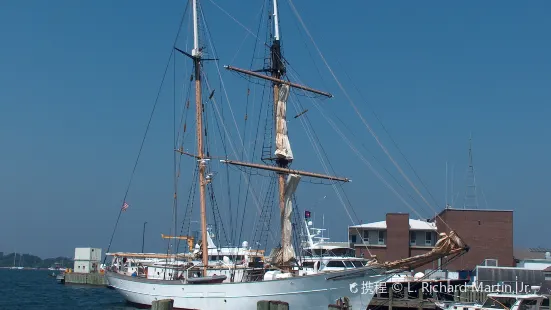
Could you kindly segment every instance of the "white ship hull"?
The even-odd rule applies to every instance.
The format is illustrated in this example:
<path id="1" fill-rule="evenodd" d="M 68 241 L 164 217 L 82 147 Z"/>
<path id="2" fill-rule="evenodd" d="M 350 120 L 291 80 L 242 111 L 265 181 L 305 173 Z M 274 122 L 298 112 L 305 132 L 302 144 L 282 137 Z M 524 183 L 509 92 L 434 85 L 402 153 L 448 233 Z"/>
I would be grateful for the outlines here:
<path id="1" fill-rule="evenodd" d="M 150 306 L 154 300 L 169 299 L 174 299 L 174 308 L 183 309 L 218 309 L 237 310 L 256 309 L 258 300 L 275 300 L 287 302 L 294 309 L 327 309 L 328 304 L 333 304 L 340 298 L 348 297 L 352 309 L 366 309 L 374 294 L 374 289 L 362 289 L 362 283 L 369 283 L 372 288 L 378 283 L 388 279 L 391 275 L 383 274 L 384 270 L 366 267 L 339 272 L 256 282 L 242 282 L 215 284 L 185 284 L 181 281 L 174 281 L 152 280 L 122 275 L 111 272 L 106 273 L 108 284 L 122 294 L 127 301 L 139 305 Z"/>

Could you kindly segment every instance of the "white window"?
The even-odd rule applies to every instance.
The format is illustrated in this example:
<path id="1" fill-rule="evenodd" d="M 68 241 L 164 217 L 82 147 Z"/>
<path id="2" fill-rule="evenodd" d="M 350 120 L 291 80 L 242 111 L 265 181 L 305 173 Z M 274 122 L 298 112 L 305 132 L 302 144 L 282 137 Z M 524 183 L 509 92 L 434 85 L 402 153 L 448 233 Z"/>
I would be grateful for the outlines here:
<path id="1" fill-rule="evenodd" d="M 432 240 L 432 232 L 426 232 L 425 235 L 425 245 L 427 246 L 431 246 L 433 245 Z"/>
<path id="2" fill-rule="evenodd" d="M 416 239 L 417 233 L 415 231 L 411 231 L 410 234 L 410 245 L 412 246 L 416 245 Z"/>
<path id="3" fill-rule="evenodd" d="M 369 244 L 369 231 L 364 231 L 363 234 L 363 240 L 364 242 Z"/>
<path id="4" fill-rule="evenodd" d="M 379 235 L 378 242 L 379 245 L 384 245 L 385 243 L 385 231 L 379 231 Z"/>

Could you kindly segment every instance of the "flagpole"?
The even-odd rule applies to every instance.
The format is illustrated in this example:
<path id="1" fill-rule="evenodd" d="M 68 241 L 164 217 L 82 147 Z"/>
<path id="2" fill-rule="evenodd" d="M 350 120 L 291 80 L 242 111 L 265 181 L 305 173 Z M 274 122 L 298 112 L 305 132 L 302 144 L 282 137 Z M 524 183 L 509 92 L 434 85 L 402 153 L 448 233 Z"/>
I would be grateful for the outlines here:
<path id="1" fill-rule="evenodd" d="M 145 230 L 147 222 L 146 220 L 143 225 L 142 241 L 142 251 L 140 252 L 144 253 L 144 248 L 145 234 Z"/>

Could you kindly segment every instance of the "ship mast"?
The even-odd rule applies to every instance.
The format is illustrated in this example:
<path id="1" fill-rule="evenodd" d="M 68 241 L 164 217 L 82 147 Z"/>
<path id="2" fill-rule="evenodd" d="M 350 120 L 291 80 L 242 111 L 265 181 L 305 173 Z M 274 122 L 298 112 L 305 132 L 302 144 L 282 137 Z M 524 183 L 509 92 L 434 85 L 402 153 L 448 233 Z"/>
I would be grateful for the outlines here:
<path id="1" fill-rule="evenodd" d="M 277 0 L 273 0 L 274 35 L 274 39 L 271 48 L 271 75 L 276 79 L 281 79 L 285 73 L 285 68 L 282 60 L 280 39 L 279 34 L 279 21 Z M 288 236 L 284 226 L 285 210 L 285 174 L 280 172 L 278 175 L 278 183 L 279 193 L 278 197 L 281 223 L 281 251 L 285 251 L 286 248 L 291 246 L 290 241 L 292 236 Z M 280 84 L 273 82 L 273 97 L 275 128 L 276 133 L 275 136 L 277 145 L 278 139 L 278 135 L 282 130 L 281 126 L 283 125 L 280 120 L 285 120 L 285 108 L 279 111 L 280 115 L 278 120 L 278 107 Z M 277 156 L 276 161 L 276 165 L 281 168 L 288 168 L 290 161 L 286 156 Z M 280 266 L 284 270 L 288 271 L 288 266 Z"/>
<path id="2" fill-rule="evenodd" d="M 293 155 L 287 134 L 286 115 L 287 102 L 291 88 L 297 89 L 330 98 L 332 94 L 285 80 L 284 78 L 286 70 L 281 51 L 278 8 L 277 0 L 273 0 L 273 6 L 274 34 L 272 43 L 270 47 L 270 67 L 257 71 L 269 72 L 270 75 L 261 74 L 254 71 L 242 69 L 230 66 L 224 66 L 228 70 L 254 77 L 267 80 L 272 82 L 273 92 L 275 143 L 275 157 L 270 159 L 275 161 L 275 166 L 242 162 L 231 160 L 220 160 L 227 164 L 247 167 L 276 172 L 278 177 L 278 197 L 281 225 L 281 246 L 275 255 L 275 264 L 284 271 L 289 271 L 291 262 L 295 257 L 292 241 L 292 226 L 291 222 L 292 202 L 292 195 L 296 190 L 300 177 L 310 177 L 343 182 L 351 181 L 346 178 L 331 176 L 299 170 L 290 169 L 289 166 L 293 159 Z"/>
<path id="3" fill-rule="evenodd" d="M 207 219 L 206 218 L 206 186 L 207 184 L 205 179 L 206 161 L 203 152 L 202 104 L 201 73 L 201 52 L 199 46 L 198 25 L 197 2 L 199 0 L 192 0 L 193 12 L 193 24 L 194 46 L 191 55 L 194 62 L 195 88 L 196 118 L 197 157 L 199 168 L 199 180 L 200 202 L 201 228 L 201 246 L 203 270 L 203 275 L 206 276 L 208 261 Z"/>

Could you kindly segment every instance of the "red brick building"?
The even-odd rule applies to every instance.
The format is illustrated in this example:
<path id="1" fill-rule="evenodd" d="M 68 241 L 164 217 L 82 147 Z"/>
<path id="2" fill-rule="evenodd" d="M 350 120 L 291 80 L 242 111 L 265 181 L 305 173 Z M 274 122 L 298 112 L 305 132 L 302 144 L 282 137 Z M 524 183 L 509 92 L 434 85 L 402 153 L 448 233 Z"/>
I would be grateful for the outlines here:
<path id="1" fill-rule="evenodd" d="M 445 259 L 441 262 L 436 261 L 417 270 L 438 269 L 441 263 L 443 269 L 452 270 L 471 270 L 486 259 L 497 259 L 499 266 L 510 267 L 514 266 L 513 249 L 513 212 L 500 210 L 464 209 L 457 209 L 447 208 L 438 214 L 434 219 L 426 220 L 420 220 L 410 219 L 407 213 L 388 213 L 385 221 L 349 226 L 349 239 L 358 256 L 370 257 L 375 254 L 380 261 L 390 261 L 413 256 L 425 253 L 433 249 L 439 233 L 444 232 L 449 233 L 451 227 L 470 247 L 470 252 L 448 263 Z"/>
<path id="2" fill-rule="evenodd" d="M 447 208 L 441 212 L 434 218 L 439 232 L 449 232 L 450 228 L 458 234 L 470 248 L 469 252 L 453 261 L 448 264 L 446 268 L 452 270 L 472 270 L 475 266 L 480 264 L 486 259 L 497 259 L 499 266 L 506 267 L 515 267 L 513 248 L 513 211 L 501 210 L 467 209 L 457 209 Z"/>

